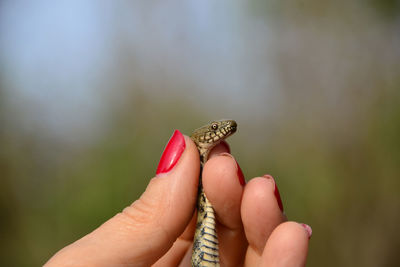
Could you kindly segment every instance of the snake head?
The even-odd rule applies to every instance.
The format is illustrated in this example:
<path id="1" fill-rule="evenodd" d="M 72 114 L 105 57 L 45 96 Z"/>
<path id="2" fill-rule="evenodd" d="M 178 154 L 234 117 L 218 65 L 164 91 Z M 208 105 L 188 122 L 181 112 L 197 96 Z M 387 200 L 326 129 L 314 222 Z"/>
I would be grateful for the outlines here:
<path id="1" fill-rule="evenodd" d="M 199 147 L 206 149 L 210 149 L 216 145 L 220 142 L 236 132 L 237 128 L 237 123 L 233 120 L 221 120 L 217 121 L 214 121 L 202 127 L 197 129 L 192 133 L 191 138 L 196 144 Z"/>

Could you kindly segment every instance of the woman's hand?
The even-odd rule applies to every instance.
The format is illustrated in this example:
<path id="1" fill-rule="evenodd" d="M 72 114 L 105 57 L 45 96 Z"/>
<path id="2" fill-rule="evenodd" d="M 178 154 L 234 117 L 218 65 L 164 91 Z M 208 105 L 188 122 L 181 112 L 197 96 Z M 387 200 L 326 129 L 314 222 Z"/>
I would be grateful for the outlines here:
<path id="1" fill-rule="evenodd" d="M 179 131 L 175 131 L 168 144 L 159 163 L 156 176 L 150 182 L 146 190 L 139 199 L 89 234 L 59 251 L 46 264 L 46 266 L 176 266 L 190 266 L 191 249 L 196 219 L 195 207 L 197 196 L 200 163 L 197 148 L 190 138 L 182 135 Z M 230 154 L 228 145 L 224 142 L 213 149 L 203 171 L 203 184 L 205 192 L 216 212 L 221 266 L 305 266 L 311 229 L 308 225 L 287 221 L 274 179 L 268 175 L 251 179 L 245 186 L 243 174 L 239 166 Z"/>

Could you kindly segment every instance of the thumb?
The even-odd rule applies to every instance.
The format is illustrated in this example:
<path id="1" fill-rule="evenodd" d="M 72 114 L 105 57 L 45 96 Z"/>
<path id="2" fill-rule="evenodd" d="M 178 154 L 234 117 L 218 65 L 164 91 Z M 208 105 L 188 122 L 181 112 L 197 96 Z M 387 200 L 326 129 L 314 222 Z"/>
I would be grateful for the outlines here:
<path id="1" fill-rule="evenodd" d="M 61 250 L 48 261 L 47 266 L 83 265 L 81 266 L 96 265 L 105 266 L 116 265 L 149 266 L 166 253 L 191 220 L 195 206 L 199 172 L 199 155 L 196 147 L 189 137 L 182 135 L 177 129 L 167 144 L 157 169 L 157 176 L 153 178 L 140 198 L 131 205 L 86 236 Z"/>

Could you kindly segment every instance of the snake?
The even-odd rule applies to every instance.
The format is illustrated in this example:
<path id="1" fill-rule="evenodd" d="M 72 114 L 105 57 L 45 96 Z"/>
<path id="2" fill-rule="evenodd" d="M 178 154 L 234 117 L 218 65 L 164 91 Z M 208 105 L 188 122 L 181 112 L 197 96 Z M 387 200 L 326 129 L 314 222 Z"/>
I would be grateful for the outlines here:
<path id="1" fill-rule="evenodd" d="M 203 189 L 202 178 L 202 171 L 205 164 L 208 159 L 209 154 L 212 148 L 237 131 L 237 123 L 233 120 L 220 120 L 218 121 L 214 121 L 204 126 L 193 131 L 192 135 L 190 137 L 196 145 L 199 152 L 200 160 L 200 172 L 197 201 L 197 222 L 194 236 L 191 263 L 192 267 L 215 266 L 220 266 L 219 250 L 218 245 L 218 240 L 216 228 L 216 219 L 215 212 Z"/>

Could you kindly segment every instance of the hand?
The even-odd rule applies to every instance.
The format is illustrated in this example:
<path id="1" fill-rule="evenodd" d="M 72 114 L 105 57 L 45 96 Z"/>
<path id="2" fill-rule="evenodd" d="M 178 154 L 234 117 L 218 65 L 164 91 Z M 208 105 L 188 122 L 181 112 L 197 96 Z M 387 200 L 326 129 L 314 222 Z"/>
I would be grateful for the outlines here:
<path id="1" fill-rule="evenodd" d="M 152 266 L 190 266 L 191 249 L 196 217 L 195 211 L 200 163 L 197 148 L 190 138 L 182 135 L 179 131 L 175 131 L 164 152 L 159 164 L 156 177 L 151 180 L 146 190 L 139 199 L 89 234 L 59 251 L 47 262 L 45 266 Z M 252 179 L 245 186 L 242 172 L 235 160 L 229 153 L 229 146 L 224 142 L 213 149 L 203 171 L 203 184 L 205 192 L 216 212 L 221 266 L 305 266 L 311 229 L 308 225 L 292 222 L 288 222 L 284 214 L 278 190 L 274 179 L 268 175 Z"/>

